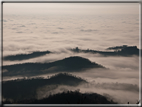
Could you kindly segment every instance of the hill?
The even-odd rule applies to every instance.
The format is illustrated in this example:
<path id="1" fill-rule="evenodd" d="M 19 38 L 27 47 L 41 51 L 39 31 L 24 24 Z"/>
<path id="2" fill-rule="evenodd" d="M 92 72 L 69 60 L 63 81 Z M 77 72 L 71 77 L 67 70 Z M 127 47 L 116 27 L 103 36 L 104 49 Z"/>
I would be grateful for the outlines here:
<path id="1" fill-rule="evenodd" d="M 115 50 L 113 51 L 100 51 L 88 49 L 86 50 L 79 49 L 78 47 L 71 49 L 68 50 L 78 53 L 83 52 L 81 53 L 86 53 L 99 54 L 105 56 L 125 56 L 125 57 L 134 55 L 138 56 L 139 54 L 139 48 L 138 50 L 137 46 L 130 46 L 124 45 L 122 46 L 110 47 L 105 50 Z"/>
<path id="2" fill-rule="evenodd" d="M 52 90 L 56 89 L 59 85 L 76 86 L 82 83 L 86 83 L 88 82 L 80 78 L 67 73 L 60 73 L 55 75 L 54 75 L 51 77 L 47 79 L 41 78 L 41 77 L 29 79 L 23 79 L 8 81 L 3 82 L 2 85 L 3 86 L 2 89 L 3 97 L 7 99 L 15 99 L 13 100 L 22 99 L 28 99 L 35 98 L 37 93 L 37 89 L 38 89 L 45 86 L 49 86 L 50 90 Z"/>
<path id="3" fill-rule="evenodd" d="M 4 57 L 3 60 L 8 60 L 12 61 L 19 60 L 26 60 L 32 58 L 41 57 L 39 56 L 44 56 L 44 55 L 52 53 L 53 52 L 47 51 L 41 51 L 43 52 L 39 51 L 34 51 L 36 52 L 33 52 L 29 54 L 21 54 L 13 55 L 9 55 Z"/>
<path id="4" fill-rule="evenodd" d="M 65 92 L 52 95 L 51 95 L 47 98 L 46 98 L 39 100 L 34 99 L 30 100 L 28 100 L 15 101 L 11 102 L 14 104 L 117 104 L 117 103 L 112 101 L 111 99 L 111 101 L 107 100 L 107 98 L 103 96 L 96 93 L 89 93 L 91 94 L 87 93 L 83 94 L 78 91 L 69 91 L 67 92 L 65 94 Z M 10 103 L 9 101 L 4 101 L 6 102 L 2 102 L 5 103 Z"/>
<path id="5" fill-rule="evenodd" d="M 69 57 L 64 59 L 49 63 L 27 63 L 11 65 L 3 66 L 3 68 L 2 69 L 7 71 L 8 72 L 3 72 L 3 76 L 15 76 L 19 75 L 26 76 L 33 76 L 42 74 L 53 73 L 65 71 L 63 72 L 72 72 L 76 71 L 77 72 L 82 71 L 86 69 L 93 68 L 106 68 L 94 62 L 89 61 L 88 59 L 77 56 L 72 56 L 74 57 Z"/>

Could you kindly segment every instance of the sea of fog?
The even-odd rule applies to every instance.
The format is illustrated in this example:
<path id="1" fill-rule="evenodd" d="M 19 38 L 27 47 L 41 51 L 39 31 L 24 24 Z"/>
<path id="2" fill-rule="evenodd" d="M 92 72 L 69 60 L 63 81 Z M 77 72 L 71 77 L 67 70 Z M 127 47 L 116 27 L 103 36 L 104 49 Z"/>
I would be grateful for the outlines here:
<path id="1" fill-rule="evenodd" d="M 71 73 L 85 79 L 94 85 L 86 87 L 87 86 L 79 86 L 75 88 L 80 88 L 80 92 L 93 92 L 98 93 L 104 95 L 108 95 L 116 101 L 120 103 L 125 103 L 129 102 L 135 104 L 139 98 L 139 56 L 123 57 L 122 56 L 116 57 L 112 56 L 106 57 L 101 56 L 97 54 L 85 53 L 74 53 L 69 51 L 68 48 L 73 48 L 78 47 L 81 49 L 104 50 L 109 47 L 120 46 L 124 45 L 133 46 L 137 46 L 139 49 L 139 16 L 135 14 L 117 14 L 113 15 L 109 14 L 101 14 L 97 15 L 91 14 L 68 14 L 70 15 L 62 14 L 56 15 L 52 14 L 48 15 L 49 14 L 41 15 L 18 15 L 12 14 L 8 15 L 4 15 L 3 30 L 3 56 L 14 55 L 19 54 L 30 53 L 36 51 L 43 51 L 48 50 L 56 53 L 48 54 L 44 56 L 39 57 L 26 60 L 18 61 L 7 61 L 3 60 L 3 65 L 9 65 L 30 62 L 40 62 L 42 63 L 47 62 L 52 62 L 72 56 L 80 56 L 88 59 L 92 62 L 95 62 L 104 66 L 110 69 L 108 72 L 101 70 L 91 69 L 85 72 L 79 73 L 77 72 Z M 21 77 L 5 77 L 4 80 L 7 80 L 19 78 Z M 46 77 L 48 75 L 39 75 Z M 73 89 L 70 86 L 69 89 Z M 41 97 L 41 95 L 38 96 Z"/>
<path id="2" fill-rule="evenodd" d="M 53 51 L 58 51 L 63 50 L 70 47 L 72 48 L 77 47 L 84 49 L 104 50 L 105 49 L 112 46 L 131 45 L 137 46 L 139 49 L 139 15 L 131 14 L 126 15 L 124 14 L 118 14 L 112 15 L 102 14 L 98 15 L 90 14 L 82 14 L 60 15 L 50 15 L 45 15 L 4 15 L 3 30 L 3 54 L 4 56 L 12 54 L 23 53 L 28 53 L 34 51 L 48 50 Z"/>

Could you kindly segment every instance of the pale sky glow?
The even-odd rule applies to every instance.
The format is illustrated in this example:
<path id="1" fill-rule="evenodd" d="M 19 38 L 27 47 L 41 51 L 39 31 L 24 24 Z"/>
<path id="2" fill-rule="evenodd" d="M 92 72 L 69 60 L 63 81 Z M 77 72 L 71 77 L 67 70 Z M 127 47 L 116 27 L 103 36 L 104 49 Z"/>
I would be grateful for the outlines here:
<path id="1" fill-rule="evenodd" d="M 49 15 L 50 11 L 52 13 L 58 13 L 56 14 L 65 13 L 69 13 L 67 14 L 75 13 L 73 14 L 78 13 L 76 14 L 80 13 L 81 15 L 82 11 L 84 13 L 90 11 L 90 15 L 92 12 L 96 14 L 138 14 L 139 6 L 138 6 L 139 4 L 137 3 L 133 4 L 129 3 L 125 4 L 119 3 L 116 4 L 112 3 L 108 4 L 96 3 L 4 3 L 3 6 L 4 14 L 44 14 L 48 13 Z"/>

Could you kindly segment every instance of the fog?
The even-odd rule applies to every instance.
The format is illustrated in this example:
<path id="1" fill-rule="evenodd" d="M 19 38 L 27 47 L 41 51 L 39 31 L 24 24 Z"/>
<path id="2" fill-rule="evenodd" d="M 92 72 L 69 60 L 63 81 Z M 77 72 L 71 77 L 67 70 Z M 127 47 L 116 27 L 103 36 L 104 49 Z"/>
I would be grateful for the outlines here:
<path id="1" fill-rule="evenodd" d="M 80 72 L 71 72 L 71 74 L 78 76 L 89 82 L 89 84 L 83 84 L 76 87 L 66 86 L 60 86 L 56 88 L 52 85 L 43 87 L 37 89 L 37 98 L 40 99 L 49 95 L 49 93 L 55 94 L 61 92 L 65 90 L 73 90 L 80 89 L 80 92 L 85 93 L 87 92 L 98 93 L 107 97 L 119 103 L 125 103 L 129 102 L 135 104 L 139 98 L 139 56 L 133 55 L 128 57 L 120 56 L 111 56 L 105 57 L 99 54 L 85 53 L 75 53 L 70 51 L 69 48 L 74 48 L 78 47 L 85 50 L 89 49 L 102 51 L 106 51 L 107 48 L 112 47 L 125 45 L 132 46 L 137 46 L 138 49 L 140 49 L 139 44 L 139 4 L 73 4 L 19 4 L 10 4 L 4 3 L 3 22 L 3 57 L 10 55 L 25 54 L 29 54 L 36 51 L 49 51 L 54 52 L 42 56 L 21 60 L 16 60 L 12 61 L 8 60 L 3 60 L 3 66 L 8 65 L 28 63 L 30 62 L 33 63 L 39 62 L 40 63 L 47 63 L 52 62 L 66 58 L 72 56 L 78 56 L 89 59 L 91 61 L 102 65 L 109 70 L 95 69 L 97 68 L 88 69 L 84 71 Z M 4 81 L 24 78 L 23 76 L 16 76 L 10 77 L 11 76 L 3 78 Z M 45 78 L 52 75 L 56 73 L 49 73 L 51 74 L 37 75 Z M 55 88 L 54 90 L 46 92 L 50 88 L 48 87 Z M 6 70 L 2 72 L 11 72 Z M 30 76 L 33 77 L 38 77 L 36 76 Z"/>
<path id="2" fill-rule="evenodd" d="M 81 9 L 76 9 L 80 12 L 83 11 L 83 14 L 75 14 L 74 10 L 70 16 L 65 13 L 52 14 L 48 14 L 53 12 L 46 9 L 46 14 L 43 13 L 39 15 L 39 13 L 35 14 L 29 11 L 31 14 L 20 14 L 15 12 L 8 15 L 8 10 L 15 11 L 7 7 L 8 4 L 4 4 L 4 12 L 3 17 L 5 21 L 3 23 L 3 55 L 6 55 L 20 53 L 26 53 L 30 51 L 55 50 L 59 50 L 65 48 L 72 47 L 70 48 L 78 47 L 82 48 L 87 49 L 103 50 L 109 47 L 113 46 L 130 45 L 139 47 L 139 5 L 137 4 L 126 5 L 122 4 L 116 5 L 119 10 L 121 6 L 126 8 L 130 10 L 131 9 L 136 10 L 136 12 L 130 11 L 126 11 L 131 13 L 123 14 L 124 8 L 119 15 L 117 11 L 110 11 L 115 9 L 113 5 L 109 5 L 107 4 L 105 8 L 101 8 L 106 4 L 102 4 L 102 7 L 96 4 L 95 6 L 88 7 L 89 4 L 84 5 L 75 4 L 78 6 L 82 6 L 82 8 L 86 8 L 85 7 L 92 10 L 85 10 L 88 12 L 85 12 Z M 13 8 L 15 5 L 20 8 L 15 10 L 19 11 L 22 8 L 22 5 L 21 7 L 13 3 Z M 34 6 L 31 10 L 35 11 L 36 5 L 31 5 Z M 25 4 L 23 4 L 23 9 L 22 10 L 28 12 L 24 8 Z M 71 11 L 74 8 L 68 7 Z M 99 14 L 94 13 L 94 10 L 98 12 Z M 103 14 L 109 12 L 111 14 Z M 99 12 L 103 10 L 105 12 Z M 50 9 L 52 5 L 48 8 Z M 45 10 L 41 8 L 40 10 Z M 58 9 L 55 8 L 57 12 Z"/>
<path id="3" fill-rule="evenodd" d="M 119 67 L 116 69 L 113 68 L 108 70 L 94 69 L 87 70 L 82 72 L 74 72 L 71 74 L 78 76 L 76 77 L 80 77 L 89 82 L 89 84 L 84 85 L 80 85 L 76 87 L 65 86 L 61 86 L 57 87 L 53 85 L 53 86 L 42 87 L 38 89 L 37 90 L 37 98 L 40 99 L 47 97 L 51 94 L 56 94 L 60 92 L 60 93 L 66 90 L 73 90 L 80 89 L 80 92 L 83 93 L 97 93 L 108 97 L 108 98 L 113 100 L 119 103 L 125 104 L 129 101 L 132 105 L 133 103 L 135 104 L 139 98 L 139 71 L 137 67 L 137 70 L 136 70 L 130 67 L 131 66 L 130 64 L 129 69 L 126 69 Z M 54 75 L 52 72 L 51 74 L 48 74 L 40 75 L 42 77 L 48 78 L 46 77 Z M 16 79 L 17 77 L 13 78 L 10 79 Z M 33 77 L 37 77 L 39 76 L 35 76 Z M 50 89 L 49 87 L 51 87 L 51 91 Z M 20 79 L 20 77 L 18 77 L 19 79 Z M 132 97 L 129 96 L 134 96 Z M 22 78 L 21 76 L 21 80 Z M 33 78 L 32 76 L 31 78 Z M 9 80 L 9 77 L 8 78 Z"/>
<path id="4" fill-rule="evenodd" d="M 79 89 L 81 93 L 97 93 L 103 95 L 109 99 L 110 100 L 112 100 L 119 103 L 120 104 L 127 104 L 127 102 L 130 102 L 130 104 L 134 104 L 136 103 L 138 99 L 138 95 L 139 91 L 138 92 L 138 87 L 137 85 L 127 84 L 111 83 L 113 84 L 102 83 L 104 84 L 99 84 L 99 88 L 98 85 L 94 84 L 93 85 L 91 84 L 81 85 L 77 87 L 65 86 L 59 86 L 57 89 L 55 85 L 51 86 L 48 86 L 40 88 L 37 91 L 37 98 L 40 99 L 47 97 L 50 95 L 51 95 L 63 92 L 63 91 L 66 92 L 69 90 L 70 90 L 74 91 Z M 131 89 L 133 86 L 133 89 L 132 89 L 128 91 L 128 88 L 129 90 L 131 86 Z M 113 85 L 114 85 L 118 86 L 114 88 Z M 105 84 L 108 88 L 107 88 L 103 85 Z M 51 90 L 48 89 L 52 88 L 51 89 Z M 113 87 L 112 89 L 110 88 Z M 134 97 L 131 97 L 132 96 Z"/>

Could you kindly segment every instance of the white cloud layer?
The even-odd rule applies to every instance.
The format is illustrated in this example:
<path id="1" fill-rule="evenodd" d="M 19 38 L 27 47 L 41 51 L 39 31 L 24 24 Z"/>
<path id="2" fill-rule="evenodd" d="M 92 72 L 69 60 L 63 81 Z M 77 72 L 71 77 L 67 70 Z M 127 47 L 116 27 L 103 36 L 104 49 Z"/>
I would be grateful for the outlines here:
<path id="1" fill-rule="evenodd" d="M 3 65 L 7 65 L 30 62 L 51 62 L 62 59 L 66 57 L 73 56 L 81 56 L 106 67 L 111 69 L 107 71 L 91 69 L 81 73 L 72 73 L 83 78 L 90 82 L 95 84 L 100 83 L 100 89 L 90 86 L 90 88 L 86 88 L 83 86 L 76 87 L 81 89 L 81 92 L 96 92 L 102 94 L 109 94 L 112 98 L 121 103 L 128 103 L 126 102 L 135 103 L 138 98 L 138 91 L 128 91 L 126 87 L 129 86 L 135 89 L 138 86 L 139 88 L 139 58 L 135 56 L 129 57 L 103 57 L 99 55 L 81 53 L 77 54 L 71 52 L 66 49 L 78 47 L 82 49 L 103 50 L 109 47 L 115 46 L 128 45 L 132 46 L 133 45 L 139 47 L 139 4 L 134 4 L 129 5 L 119 4 L 118 6 L 114 5 L 108 5 L 102 4 L 99 8 L 99 5 L 86 4 L 82 5 L 73 5 L 73 9 L 71 4 L 65 5 L 63 8 L 60 4 L 55 9 L 56 4 L 51 6 L 43 4 L 42 7 L 38 5 L 33 5 L 33 10 L 31 5 L 26 5 L 27 9 L 19 6 L 25 5 L 16 5 L 13 9 L 14 3 L 12 7 L 12 5 L 8 4 L 4 4 L 4 10 L 3 19 L 4 17 L 3 26 L 3 56 L 19 54 L 20 53 L 29 53 L 35 51 L 43 51 L 47 50 L 52 51 L 58 53 L 48 54 L 45 56 L 40 57 L 27 60 L 19 61 L 3 61 Z M 104 89 L 104 83 L 111 87 L 115 87 L 116 81 L 122 90 Z M 42 95 L 38 97 L 43 97 Z M 47 7 L 49 6 L 49 10 Z M 132 87 L 136 85 L 136 87 Z M 10 79 L 10 77 L 7 78 Z M 69 87 L 71 89 L 73 88 Z"/>

